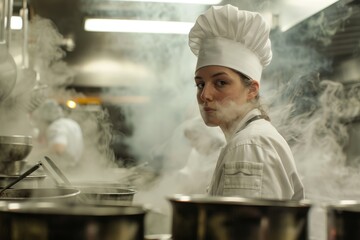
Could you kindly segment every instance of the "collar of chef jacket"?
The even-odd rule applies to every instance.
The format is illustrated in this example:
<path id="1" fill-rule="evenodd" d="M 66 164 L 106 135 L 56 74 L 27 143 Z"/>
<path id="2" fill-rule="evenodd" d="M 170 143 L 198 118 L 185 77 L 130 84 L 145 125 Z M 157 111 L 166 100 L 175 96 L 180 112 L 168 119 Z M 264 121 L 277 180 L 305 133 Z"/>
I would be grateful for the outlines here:
<path id="1" fill-rule="evenodd" d="M 243 117 L 243 118 L 235 122 L 234 121 L 234 126 L 237 126 L 231 129 L 234 129 L 229 133 L 231 134 L 227 134 L 226 139 L 227 143 L 228 142 L 233 138 L 235 134 L 242 130 L 244 128 L 245 128 L 249 120 L 257 116 L 260 116 L 261 114 L 260 110 L 258 109 L 254 109 L 250 111 Z"/>

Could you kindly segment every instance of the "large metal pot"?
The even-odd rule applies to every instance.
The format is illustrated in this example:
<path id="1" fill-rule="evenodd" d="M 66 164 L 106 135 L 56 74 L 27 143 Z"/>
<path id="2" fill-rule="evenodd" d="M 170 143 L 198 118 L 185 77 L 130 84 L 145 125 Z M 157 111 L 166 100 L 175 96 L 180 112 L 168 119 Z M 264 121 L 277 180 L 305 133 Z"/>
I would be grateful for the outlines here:
<path id="1" fill-rule="evenodd" d="M 360 203 L 355 201 L 341 201 L 340 203 L 328 205 L 326 208 L 327 216 L 327 228 L 328 240 L 351 240 L 360 239 Z"/>
<path id="2" fill-rule="evenodd" d="M 131 204 L 136 193 L 136 191 L 130 186 L 112 182 L 96 182 L 98 183 L 91 182 L 85 183 L 87 182 L 71 182 L 71 186 L 80 190 L 81 191 L 80 195 L 84 197 L 87 201 L 92 203 L 95 202 L 100 202 L 106 204 L 106 203 L 113 204 L 121 204 L 119 205 L 127 204 Z M 63 184 L 59 186 L 64 186 Z"/>
<path id="3" fill-rule="evenodd" d="M 95 201 L 102 201 L 100 202 L 113 201 L 128 204 L 132 203 L 136 191 L 132 189 L 120 188 L 88 188 L 82 187 L 84 188 L 80 188 L 81 192 L 80 194 L 88 199 Z"/>
<path id="4" fill-rule="evenodd" d="M 3 192 L 0 197 L 0 201 L 20 202 L 31 201 L 41 202 L 41 201 L 45 202 L 52 201 L 74 202 L 77 200 L 77 196 L 80 192 L 80 190 L 73 188 L 34 188 L 32 189 L 8 189 Z"/>
<path id="5" fill-rule="evenodd" d="M 173 209 L 172 226 L 172 239 L 175 240 L 271 240 L 306 240 L 308 236 L 308 212 L 311 206 L 309 202 L 251 199 L 232 197 L 187 196 L 183 195 L 177 195 L 168 199 L 170 200 Z"/>
<path id="6" fill-rule="evenodd" d="M 33 148 L 32 141 L 32 136 L 12 135 L 7 136 L 0 136 L 0 174 L 13 175 L 20 174 L 22 171 L 26 163 L 24 160 L 29 154 Z"/>
<path id="7" fill-rule="evenodd" d="M 11 135 L 7 136 L 0 136 L 0 162 L 6 162 L 17 161 L 25 159 L 31 151 L 33 146 L 32 143 L 32 137 L 30 136 L 14 135 Z"/>
<path id="8" fill-rule="evenodd" d="M 0 160 L 0 174 L 3 175 L 20 175 L 25 167 L 27 162 L 25 160 L 22 160 L 18 161 L 5 161 L 1 162 Z M 0 153 L 1 155 L 1 151 Z"/>
<path id="9" fill-rule="evenodd" d="M 0 136 L 0 162 L 15 161 L 17 161 L 22 160 L 28 156 L 33 146 L 32 143 L 32 137 L 30 136 L 14 135 L 11 135 L 7 136 Z"/>
<path id="10" fill-rule="evenodd" d="M 56 240 L 60 239 L 75 240 L 144 240 L 144 218 L 147 210 L 140 206 L 109 207 L 101 206 L 67 205 L 63 204 L 47 203 L 26 203 L 16 204 L 12 203 L 0 208 L 0 239 L 5 240 L 21 240 L 25 239 L 48 240 Z"/>
<path id="11" fill-rule="evenodd" d="M 37 188 L 41 187 L 46 177 L 46 175 L 44 174 L 30 174 L 30 175 L 26 177 L 14 185 L 12 188 Z M 6 186 L 10 183 L 16 180 L 21 175 L 8 175 L 0 174 L 0 188 L 2 188 Z"/>

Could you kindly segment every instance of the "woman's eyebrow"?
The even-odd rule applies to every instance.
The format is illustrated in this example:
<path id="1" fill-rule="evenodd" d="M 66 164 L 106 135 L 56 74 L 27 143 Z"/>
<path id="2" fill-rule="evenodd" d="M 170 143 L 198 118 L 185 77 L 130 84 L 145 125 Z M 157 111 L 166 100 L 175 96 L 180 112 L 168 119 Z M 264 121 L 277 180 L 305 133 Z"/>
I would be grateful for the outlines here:
<path id="1" fill-rule="evenodd" d="M 227 73 L 223 72 L 218 72 L 220 73 L 216 73 L 211 76 L 212 77 L 216 77 L 220 75 L 224 75 L 223 74 L 227 75 Z"/>
<path id="2" fill-rule="evenodd" d="M 220 72 L 216 73 L 211 76 L 212 78 L 222 75 L 227 75 L 227 73 L 223 72 Z M 200 80 L 203 78 L 200 76 L 195 76 L 194 79 L 196 80 Z"/>

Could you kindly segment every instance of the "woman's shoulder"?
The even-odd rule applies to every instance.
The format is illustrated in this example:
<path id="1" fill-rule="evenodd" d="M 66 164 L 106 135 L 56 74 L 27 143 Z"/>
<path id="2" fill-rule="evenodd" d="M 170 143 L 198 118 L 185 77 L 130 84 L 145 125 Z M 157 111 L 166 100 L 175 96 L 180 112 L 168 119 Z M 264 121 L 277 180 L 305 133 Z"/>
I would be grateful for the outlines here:
<path id="1" fill-rule="evenodd" d="M 228 142 L 228 147 L 230 148 L 243 145 L 256 145 L 260 147 L 264 147 L 276 145 L 286 145 L 287 147 L 287 143 L 285 140 L 273 125 L 268 121 L 264 119 L 259 120 L 255 121 L 250 124 L 244 129 L 236 134 L 232 140 Z"/>

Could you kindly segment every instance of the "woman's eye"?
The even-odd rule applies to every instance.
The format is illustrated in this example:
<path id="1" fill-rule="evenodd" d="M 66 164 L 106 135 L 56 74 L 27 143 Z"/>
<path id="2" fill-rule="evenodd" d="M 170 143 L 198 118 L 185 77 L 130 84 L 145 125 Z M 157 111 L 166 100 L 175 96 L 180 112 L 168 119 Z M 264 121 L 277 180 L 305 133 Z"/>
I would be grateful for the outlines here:
<path id="1" fill-rule="evenodd" d="M 222 87 L 227 84 L 227 82 L 222 80 L 218 80 L 215 82 L 216 86 L 221 87 Z"/>
<path id="2" fill-rule="evenodd" d="M 196 83 L 197 90 L 198 89 L 203 89 L 204 87 L 204 83 Z"/>

